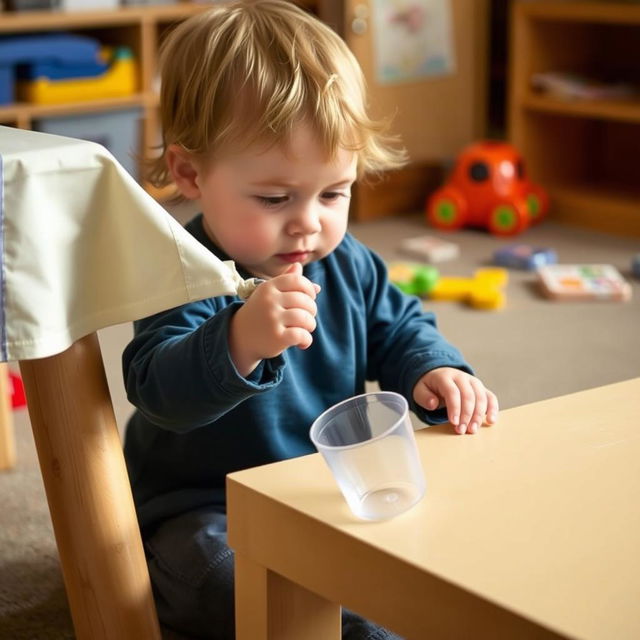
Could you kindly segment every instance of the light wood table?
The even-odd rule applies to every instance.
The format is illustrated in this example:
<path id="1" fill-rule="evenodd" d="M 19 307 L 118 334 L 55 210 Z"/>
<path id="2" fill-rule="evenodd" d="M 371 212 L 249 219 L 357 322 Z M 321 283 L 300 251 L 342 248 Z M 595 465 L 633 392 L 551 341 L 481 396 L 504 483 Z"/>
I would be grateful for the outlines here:
<path id="1" fill-rule="evenodd" d="M 528 639 L 567 638 L 617 640 L 640 638 L 640 382 L 639 378 L 503 411 L 498 424 L 473 436 L 455 436 L 448 426 L 433 427 L 416 433 L 428 483 L 427 494 L 419 505 L 395 519 L 379 523 L 360 522 L 351 515 L 319 454 L 238 472 L 228 476 L 229 541 L 236 552 L 236 611 L 238 640 L 335 640 L 339 638 L 339 603 L 412 639 Z"/>

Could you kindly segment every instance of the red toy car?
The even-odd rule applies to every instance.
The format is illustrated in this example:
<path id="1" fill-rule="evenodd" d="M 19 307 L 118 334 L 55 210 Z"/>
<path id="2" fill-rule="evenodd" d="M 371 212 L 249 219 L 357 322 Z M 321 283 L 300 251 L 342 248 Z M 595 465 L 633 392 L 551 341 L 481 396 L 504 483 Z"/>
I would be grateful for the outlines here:
<path id="1" fill-rule="evenodd" d="M 465 226 L 486 227 L 491 233 L 502 236 L 514 235 L 526 229 L 530 224 L 539 222 L 546 214 L 548 209 L 548 196 L 541 187 L 530 182 L 526 176 L 522 157 L 515 147 L 505 142 L 497 141 L 482 141 L 465 148 L 459 156 L 450 179 L 446 184 L 431 195 L 427 202 L 426 213 L 428 222 L 435 227 L 444 230 L 454 230 Z"/>

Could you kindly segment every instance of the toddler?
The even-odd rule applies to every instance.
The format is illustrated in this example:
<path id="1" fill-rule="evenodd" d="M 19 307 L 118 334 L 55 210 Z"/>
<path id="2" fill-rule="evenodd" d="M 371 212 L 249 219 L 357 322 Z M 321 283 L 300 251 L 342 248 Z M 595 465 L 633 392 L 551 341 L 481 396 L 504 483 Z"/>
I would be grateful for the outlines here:
<path id="1" fill-rule="evenodd" d="M 136 408 L 126 430 L 125 452 L 160 620 L 165 626 L 195 638 L 234 639 L 233 554 L 226 541 L 225 476 L 229 472 L 314 452 L 307 433 L 314 419 L 331 405 L 364 391 L 367 379 L 405 396 L 420 420 L 433 424 L 448 420 L 459 434 L 474 434 L 483 422 L 494 423 L 498 410 L 497 399 L 474 375 L 460 353 L 443 338 L 417 298 L 405 295 L 389 282 L 382 260 L 346 232 L 352 184 L 361 176 L 402 166 L 406 155 L 386 133 L 386 124 L 369 118 L 361 70 L 345 43 L 328 27 L 292 3 L 277 0 L 220 4 L 183 22 L 168 36 L 161 53 L 161 88 L 162 154 L 150 168 L 150 178 L 158 187 L 174 182 L 183 198 L 198 201 L 201 212 L 185 227 L 220 260 L 234 260 L 241 276 L 264 279 L 247 301 L 227 295 L 187 304 L 136 322 L 134 337 L 122 355 L 127 395 Z M 350 640 L 397 639 L 396 635 L 344 609 L 343 638 Z"/>

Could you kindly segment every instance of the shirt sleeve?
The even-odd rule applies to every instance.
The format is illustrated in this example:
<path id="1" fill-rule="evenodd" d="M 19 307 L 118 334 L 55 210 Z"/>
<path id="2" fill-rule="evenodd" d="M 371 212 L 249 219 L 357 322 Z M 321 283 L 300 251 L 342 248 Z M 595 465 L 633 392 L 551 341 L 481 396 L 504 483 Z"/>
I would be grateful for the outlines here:
<path id="1" fill-rule="evenodd" d="M 246 379 L 239 374 L 230 357 L 227 337 L 231 318 L 243 303 L 234 302 L 218 309 L 212 298 L 186 305 L 134 322 L 135 336 L 123 353 L 123 371 L 128 400 L 151 422 L 172 431 L 187 431 L 211 423 L 249 397 L 268 391 L 280 383 L 284 364 L 282 357 L 265 360 Z"/>
<path id="2" fill-rule="evenodd" d="M 413 389 L 420 378 L 430 370 L 440 367 L 450 367 L 457 368 L 472 374 L 472 369 L 458 349 L 448 342 L 438 330 L 435 315 L 424 310 L 422 301 L 415 296 L 406 295 L 395 285 L 389 281 L 386 266 L 380 257 L 362 246 L 358 258 L 368 263 L 358 268 L 359 274 L 368 274 L 366 281 L 362 283 L 368 319 L 367 368 L 367 379 L 378 381 L 382 389 L 395 391 L 403 395 L 420 420 L 430 424 L 445 422 L 447 418 L 445 409 L 427 410 L 417 405 L 413 399 Z"/>

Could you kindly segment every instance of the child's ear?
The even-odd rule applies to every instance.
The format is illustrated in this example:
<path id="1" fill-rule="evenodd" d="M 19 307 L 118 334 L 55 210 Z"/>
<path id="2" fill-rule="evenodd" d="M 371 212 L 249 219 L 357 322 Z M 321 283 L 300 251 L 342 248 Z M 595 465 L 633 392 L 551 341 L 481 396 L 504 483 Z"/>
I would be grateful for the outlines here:
<path id="1" fill-rule="evenodd" d="M 170 173 L 178 189 L 183 196 L 188 199 L 193 200 L 199 199 L 200 195 L 200 191 L 198 185 L 198 168 L 192 155 L 179 145 L 175 144 L 170 144 L 165 153 L 165 159 Z"/>

